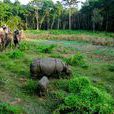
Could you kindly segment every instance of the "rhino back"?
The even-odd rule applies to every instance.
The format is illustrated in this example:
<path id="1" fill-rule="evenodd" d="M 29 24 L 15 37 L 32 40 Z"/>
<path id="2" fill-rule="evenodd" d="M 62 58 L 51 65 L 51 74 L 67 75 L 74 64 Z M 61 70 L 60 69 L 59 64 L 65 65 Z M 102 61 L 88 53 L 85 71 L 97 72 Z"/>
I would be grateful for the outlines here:
<path id="1" fill-rule="evenodd" d="M 48 58 L 46 59 L 41 59 L 40 64 L 40 65 L 42 72 L 48 76 L 52 74 L 54 71 L 55 67 L 55 63 L 54 59 Z"/>
<path id="2" fill-rule="evenodd" d="M 61 60 L 57 59 L 56 60 L 56 70 L 55 68 L 56 72 L 62 72 L 64 68 L 64 64 Z"/>

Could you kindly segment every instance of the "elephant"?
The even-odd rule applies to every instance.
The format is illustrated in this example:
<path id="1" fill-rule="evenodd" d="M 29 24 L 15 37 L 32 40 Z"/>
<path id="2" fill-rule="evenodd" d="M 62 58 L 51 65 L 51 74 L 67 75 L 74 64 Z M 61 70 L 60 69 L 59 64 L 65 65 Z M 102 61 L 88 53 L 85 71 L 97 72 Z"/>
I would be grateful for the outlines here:
<path id="1" fill-rule="evenodd" d="M 0 29 L 0 50 L 2 50 L 6 48 L 6 47 L 10 45 L 11 47 L 11 41 L 12 41 L 11 37 L 11 33 L 9 28 L 6 26 L 2 26 Z"/>
<path id="2" fill-rule="evenodd" d="M 21 32 L 18 30 L 15 30 L 15 32 L 14 30 L 13 41 L 16 48 L 18 44 L 19 47 L 19 43 L 21 39 Z"/>

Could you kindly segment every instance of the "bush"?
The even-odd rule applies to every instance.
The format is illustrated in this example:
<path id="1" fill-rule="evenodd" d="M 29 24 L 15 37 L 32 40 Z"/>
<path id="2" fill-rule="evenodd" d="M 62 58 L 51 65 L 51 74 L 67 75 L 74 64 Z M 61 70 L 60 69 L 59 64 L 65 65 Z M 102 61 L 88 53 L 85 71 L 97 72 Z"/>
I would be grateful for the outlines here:
<path id="1" fill-rule="evenodd" d="M 109 71 L 114 72 L 114 64 L 110 64 L 112 65 L 108 65 L 108 69 Z"/>
<path id="2" fill-rule="evenodd" d="M 25 113 L 22 108 L 21 108 L 17 106 L 13 106 L 7 103 L 2 103 L 1 101 L 0 106 L 0 114 L 25 114 Z"/>
<path id="3" fill-rule="evenodd" d="M 75 78 L 70 80 L 69 83 L 69 87 L 68 88 L 70 93 L 77 93 L 78 92 L 79 93 L 84 89 L 89 87 L 90 85 L 90 80 L 88 78 L 84 77 L 85 78 L 82 77 L 80 78 Z"/>
<path id="4" fill-rule="evenodd" d="M 14 59 L 23 57 L 24 55 L 25 54 L 21 51 L 19 50 L 16 50 L 12 51 L 9 53 L 8 54 L 10 58 L 14 58 Z"/>
<path id="5" fill-rule="evenodd" d="M 59 113 L 63 114 L 63 113 L 67 114 L 72 113 L 72 114 L 79 113 L 90 113 L 94 114 L 92 113 L 112 114 L 114 111 L 113 107 L 114 103 L 113 99 L 112 98 L 109 94 L 104 91 L 97 88 L 92 85 L 92 83 L 90 83 L 89 79 L 85 78 L 86 77 L 83 77 L 79 78 L 75 78 L 70 80 L 68 85 L 68 89 L 69 91 L 65 97 L 64 95 L 63 101 L 62 99 L 60 103 L 54 111 L 54 113 Z"/>
<path id="6" fill-rule="evenodd" d="M 52 51 L 55 47 L 55 45 L 42 45 L 38 46 L 37 50 L 42 53 L 51 53 Z"/>
<path id="7" fill-rule="evenodd" d="M 30 44 L 29 44 L 25 42 L 23 42 L 22 44 L 21 42 L 19 49 L 22 51 L 26 50 L 30 48 Z"/>
<path id="8" fill-rule="evenodd" d="M 61 90 L 68 91 L 68 86 L 69 80 L 66 79 L 62 80 L 63 79 L 60 80 L 55 82 L 53 85 L 54 86 L 58 89 Z"/>
<path id="9" fill-rule="evenodd" d="M 24 92 L 30 94 L 36 94 L 38 85 L 38 82 L 34 80 L 30 79 L 28 79 L 23 87 Z"/>
<path id="10" fill-rule="evenodd" d="M 75 66 L 79 66 L 83 68 L 87 68 L 88 66 L 85 59 L 83 55 L 79 53 L 78 53 L 74 55 L 73 55 L 70 57 L 64 60 L 69 64 Z"/>

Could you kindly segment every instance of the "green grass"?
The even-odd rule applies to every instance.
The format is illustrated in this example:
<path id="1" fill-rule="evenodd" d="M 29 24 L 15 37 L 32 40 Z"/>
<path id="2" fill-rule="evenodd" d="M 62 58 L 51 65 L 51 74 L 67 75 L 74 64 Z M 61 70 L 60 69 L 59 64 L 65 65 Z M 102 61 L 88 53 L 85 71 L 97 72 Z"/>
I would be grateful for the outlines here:
<path id="1" fill-rule="evenodd" d="M 25 113 L 22 108 L 21 108 L 17 106 L 13 106 L 7 103 L 5 103 L 1 102 L 0 105 L 0 114 L 25 114 Z"/>
<path id="2" fill-rule="evenodd" d="M 113 113 L 113 100 L 111 96 L 101 89 L 97 89 L 99 88 L 93 86 L 89 79 L 85 77 L 76 77 L 76 75 L 74 79 L 72 79 L 68 80 L 67 83 L 67 88 L 66 92 L 67 94 L 63 93 L 58 95 L 61 95 L 59 96 L 60 104 L 59 103 L 57 107 L 56 105 L 56 108 L 54 112 L 71 113 Z M 64 85 L 64 83 L 60 83 L 63 85 Z"/>
<path id="3" fill-rule="evenodd" d="M 31 62 L 34 58 L 46 57 L 50 57 L 59 58 L 63 60 L 66 58 L 67 59 L 78 52 L 81 54 L 79 55 L 86 55 L 82 57 L 84 58 L 89 65 L 87 69 L 80 67 L 80 65 L 71 65 L 72 73 L 71 79 L 72 78 L 74 78 L 84 76 L 89 78 L 93 83 L 94 87 L 105 90 L 114 97 L 114 74 L 113 70 L 114 56 L 114 52 L 113 54 L 114 47 L 110 47 L 104 46 L 106 47 L 92 45 L 91 43 L 87 43 L 83 41 L 76 41 L 54 40 L 39 40 L 35 39 L 37 40 L 32 40 L 22 41 L 20 48 L 15 50 L 16 49 L 7 49 L 7 50 L 0 53 L 0 101 L 7 102 L 9 103 L 17 98 L 21 99 L 19 103 L 17 101 L 16 105 L 22 107 L 27 113 L 28 114 L 34 113 L 35 114 L 50 114 L 54 108 L 55 104 L 56 105 L 52 98 L 53 98 L 53 93 L 57 95 L 57 97 L 60 96 L 63 98 L 63 95 L 67 93 L 64 91 L 68 91 L 67 80 L 50 80 L 49 91 L 49 96 L 51 96 L 51 101 L 53 102 L 50 102 L 50 97 L 49 99 L 48 95 L 40 99 L 37 95 L 36 88 L 34 88 L 36 84 L 36 82 L 30 80 L 29 66 Z M 109 35 L 105 35 L 105 33 L 93 33 L 88 33 L 84 31 L 69 31 L 57 31 L 59 33 L 55 35 L 62 34 L 66 34 L 64 35 L 71 34 L 69 35 L 76 34 L 82 34 L 82 33 L 91 35 L 92 38 L 94 34 L 95 36 L 99 36 L 108 38 L 112 38 L 113 37 Z M 49 32 L 51 31 L 39 31 L 41 32 L 34 31 L 30 32 L 28 29 L 27 34 L 33 35 L 30 34 L 38 34 L 47 33 L 51 35 L 52 34 L 53 35 L 56 30 Z M 49 51 L 45 53 L 41 51 L 45 48 L 42 47 L 49 47 L 47 48 L 52 51 L 51 52 Z M 48 48 L 53 45 L 55 45 L 53 49 Z M 75 57 L 73 57 L 73 61 L 75 61 Z M 109 33 L 107 34 L 112 34 L 113 36 L 113 33 Z M 58 83 L 62 83 L 62 85 L 60 84 Z M 57 94 L 55 93 L 59 93 L 59 95 Z M 104 35 L 99 35 L 102 34 Z"/>
<path id="4" fill-rule="evenodd" d="M 37 34 L 48 33 L 48 31 L 42 30 L 26 30 L 26 33 L 31 34 Z"/>

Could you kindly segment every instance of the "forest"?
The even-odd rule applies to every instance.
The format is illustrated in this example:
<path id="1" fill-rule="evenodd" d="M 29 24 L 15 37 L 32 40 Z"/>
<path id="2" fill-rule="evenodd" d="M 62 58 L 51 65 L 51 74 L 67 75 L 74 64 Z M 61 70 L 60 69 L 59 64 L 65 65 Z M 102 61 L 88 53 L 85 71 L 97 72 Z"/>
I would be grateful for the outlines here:
<path id="1" fill-rule="evenodd" d="M 60 3 L 59 1 L 55 3 L 51 0 L 34 0 L 30 2 L 26 5 L 23 5 L 17 0 L 13 3 L 9 0 L 3 0 L 3 2 L 0 2 L 0 25 L 2 25 L 5 23 L 8 25 L 13 29 L 17 27 L 19 28 L 28 29 L 41 29 L 45 30 L 52 29 L 70 29 L 75 30 L 79 29 L 83 30 L 104 31 L 110 31 L 110 32 L 114 31 L 114 0 L 86 0 L 86 2 L 82 3 L 81 1 L 75 0 L 71 0 L 69 3 L 69 0 L 62 0 Z M 79 10 L 77 6 L 77 5 L 80 1 L 82 5 L 82 8 Z M 12 27 L 12 22 L 16 22 L 13 25 Z"/>

